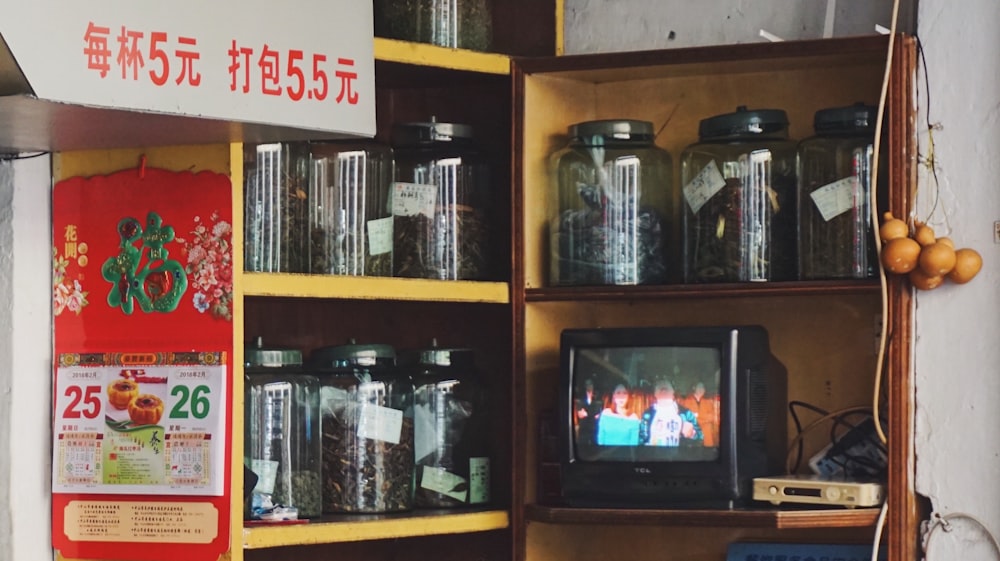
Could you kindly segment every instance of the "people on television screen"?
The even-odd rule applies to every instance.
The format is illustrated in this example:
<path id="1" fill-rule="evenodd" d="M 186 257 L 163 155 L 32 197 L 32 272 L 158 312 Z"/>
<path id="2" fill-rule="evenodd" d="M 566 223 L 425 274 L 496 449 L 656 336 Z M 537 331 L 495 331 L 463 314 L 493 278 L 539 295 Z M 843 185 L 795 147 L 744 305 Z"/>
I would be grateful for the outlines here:
<path id="1" fill-rule="evenodd" d="M 682 400 L 681 404 L 693 413 L 696 417 L 697 423 L 703 434 L 703 444 L 707 447 L 718 447 L 719 409 L 718 395 L 707 396 L 704 382 L 697 382 L 689 395 Z"/>
<path id="2" fill-rule="evenodd" d="M 654 402 L 643 414 L 640 421 L 639 440 L 641 444 L 653 446 L 664 446 L 673 447 L 680 446 L 682 439 L 700 442 L 704 439 L 695 414 L 677 402 L 673 385 L 667 380 L 662 379 L 657 381 L 654 386 Z"/>
<path id="3" fill-rule="evenodd" d="M 625 385 L 619 383 L 615 387 L 607 407 L 603 409 L 597 422 L 597 444 L 604 446 L 636 446 L 639 442 L 639 427 L 640 421 L 638 415 L 631 409 L 631 396 Z"/>
<path id="4" fill-rule="evenodd" d="M 596 443 L 596 431 L 597 421 L 604 406 L 603 400 L 596 393 L 592 379 L 586 379 L 584 385 L 583 391 L 576 401 L 575 410 L 578 434 L 578 442 L 590 444 Z"/>

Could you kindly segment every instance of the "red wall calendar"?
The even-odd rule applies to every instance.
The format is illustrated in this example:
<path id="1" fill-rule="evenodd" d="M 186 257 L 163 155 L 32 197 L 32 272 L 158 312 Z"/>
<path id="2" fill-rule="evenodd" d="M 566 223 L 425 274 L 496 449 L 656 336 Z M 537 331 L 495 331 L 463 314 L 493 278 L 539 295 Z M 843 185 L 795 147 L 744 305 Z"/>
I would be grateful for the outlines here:
<path id="1" fill-rule="evenodd" d="M 64 557 L 152 561 L 178 559 L 213 561 L 230 549 L 230 520 L 233 342 L 232 191 L 229 177 L 211 172 L 189 173 L 150 168 L 124 170 L 107 176 L 77 177 L 58 182 L 53 189 L 53 226 L 52 269 L 55 348 L 52 445 L 53 545 Z"/>

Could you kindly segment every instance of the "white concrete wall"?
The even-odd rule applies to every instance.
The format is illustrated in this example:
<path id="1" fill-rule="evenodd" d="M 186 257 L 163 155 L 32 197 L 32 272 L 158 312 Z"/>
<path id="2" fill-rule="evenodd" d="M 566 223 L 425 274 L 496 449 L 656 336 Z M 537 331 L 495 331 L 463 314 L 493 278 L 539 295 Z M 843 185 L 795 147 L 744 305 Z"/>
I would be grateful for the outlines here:
<path id="1" fill-rule="evenodd" d="M 40 561 L 52 558 L 50 530 L 51 418 L 52 342 L 51 301 L 50 162 L 47 156 L 0 164 L 0 561 Z"/>
<path id="2" fill-rule="evenodd" d="M 668 48 L 752 42 L 761 41 L 760 29 L 784 39 L 810 39 L 823 37 L 826 29 L 828 0 L 737 0 L 565 0 L 565 48 L 567 53 L 584 53 Z M 889 27 L 892 2 L 885 0 L 832 0 L 832 35 L 846 36 L 875 33 L 875 23 Z M 903 14 L 908 26 L 909 15 Z"/>
<path id="3" fill-rule="evenodd" d="M 1000 35 L 995 27 L 1000 18 L 1000 4 L 994 0 L 964 0 L 960 5 L 946 0 L 920 0 L 918 31 L 927 56 L 932 122 L 940 123 L 943 129 L 934 133 L 940 190 L 938 209 L 929 221 L 939 234 L 951 236 L 959 246 L 975 247 L 984 257 L 984 272 L 969 284 L 917 295 L 915 372 L 917 412 L 916 423 L 917 491 L 930 498 L 935 511 L 944 514 L 960 512 L 971 514 L 986 524 L 994 536 L 1000 536 L 1000 343 L 1000 246 L 993 242 L 993 223 L 1000 219 L 1000 78 Z M 992 551 L 973 523 L 957 520 L 958 532 L 935 532 L 929 560 L 997 560 L 1000 553 Z M 933 201 L 933 182 L 920 178 L 918 215 L 926 218 Z M 920 102 L 926 107 L 927 98 L 921 81 Z"/>

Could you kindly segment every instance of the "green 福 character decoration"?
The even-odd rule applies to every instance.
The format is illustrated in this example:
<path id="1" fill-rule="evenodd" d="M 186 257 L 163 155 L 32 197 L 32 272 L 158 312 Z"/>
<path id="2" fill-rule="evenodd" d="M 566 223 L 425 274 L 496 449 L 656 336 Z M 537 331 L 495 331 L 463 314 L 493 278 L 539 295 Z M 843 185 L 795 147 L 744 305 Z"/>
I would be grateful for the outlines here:
<path id="1" fill-rule="evenodd" d="M 117 225 L 117 231 L 121 240 L 119 254 L 107 259 L 101 269 L 103 278 L 112 285 L 107 298 L 108 304 L 113 307 L 120 307 L 125 314 L 132 314 L 136 301 L 142 311 L 167 313 L 175 310 L 187 288 L 187 276 L 180 262 L 168 258 L 169 253 L 164 245 L 174 240 L 174 227 L 163 225 L 161 216 L 154 212 L 149 212 L 144 230 L 138 219 L 130 217 L 123 218 Z M 140 267 L 144 251 L 147 259 Z M 141 242 L 140 248 L 135 246 L 136 242 Z"/>

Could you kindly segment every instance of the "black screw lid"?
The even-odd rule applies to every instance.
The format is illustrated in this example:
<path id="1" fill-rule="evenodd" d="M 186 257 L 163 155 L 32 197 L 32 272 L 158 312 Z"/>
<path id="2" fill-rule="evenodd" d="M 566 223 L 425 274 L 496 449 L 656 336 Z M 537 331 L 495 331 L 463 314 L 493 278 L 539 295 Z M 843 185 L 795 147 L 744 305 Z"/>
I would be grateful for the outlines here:
<path id="1" fill-rule="evenodd" d="M 594 136 L 610 140 L 651 140 L 654 134 L 652 122 L 638 120 L 609 119 L 589 121 L 574 124 L 569 127 L 569 137 L 587 142 Z"/>
<path id="2" fill-rule="evenodd" d="M 352 340 L 349 344 L 324 347 L 314 350 L 310 357 L 310 362 L 314 365 L 326 367 L 391 365 L 395 363 L 396 355 L 394 348 L 390 345 L 384 344 L 357 344 Z"/>
<path id="3" fill-rule="evenodd" d="M 702 140 L 731 136 L 749 136 L 764 135 L 786 131 L 789 124 L 786 111 L 778 109 L 771 109 L 749 110 L 744 106 L 738 106 L 735 113 L 723 114 L 701 120 L 699 126 L 699 136 Z"/>
<path id="4" fill-rule="evenodd" d="M 823 109 L 816 112 L 814 118 L 814 129 L 817 134 L 830 133 L 845 133 L 874 134 L 878 108 L 859 102 L 849 106 Z"/>
<path id="5" fill-rule="evenodd" d="M 274 367 L 296 366 L 302 364 L 302 352 L 296 349 L 273 347 L 275 348 L 265 348 L 262 337 L 258 336 L 251 345 L 247 346 L 244 353 L 244 362 L 245 366 L 254 368 L 259 367 L 269 368 Z"/>
<path id="6" fill-rule="evenodd" d="M 437 122 L 434 118 L 429 122 L 398 123 L 393 126 L 392 135 L 392 141 L 393 145 L 410 146 L 439 142 L 449 142 L 457 140 L 470 140 L 474 138 L 473 128 L 468 124 Z"/>

